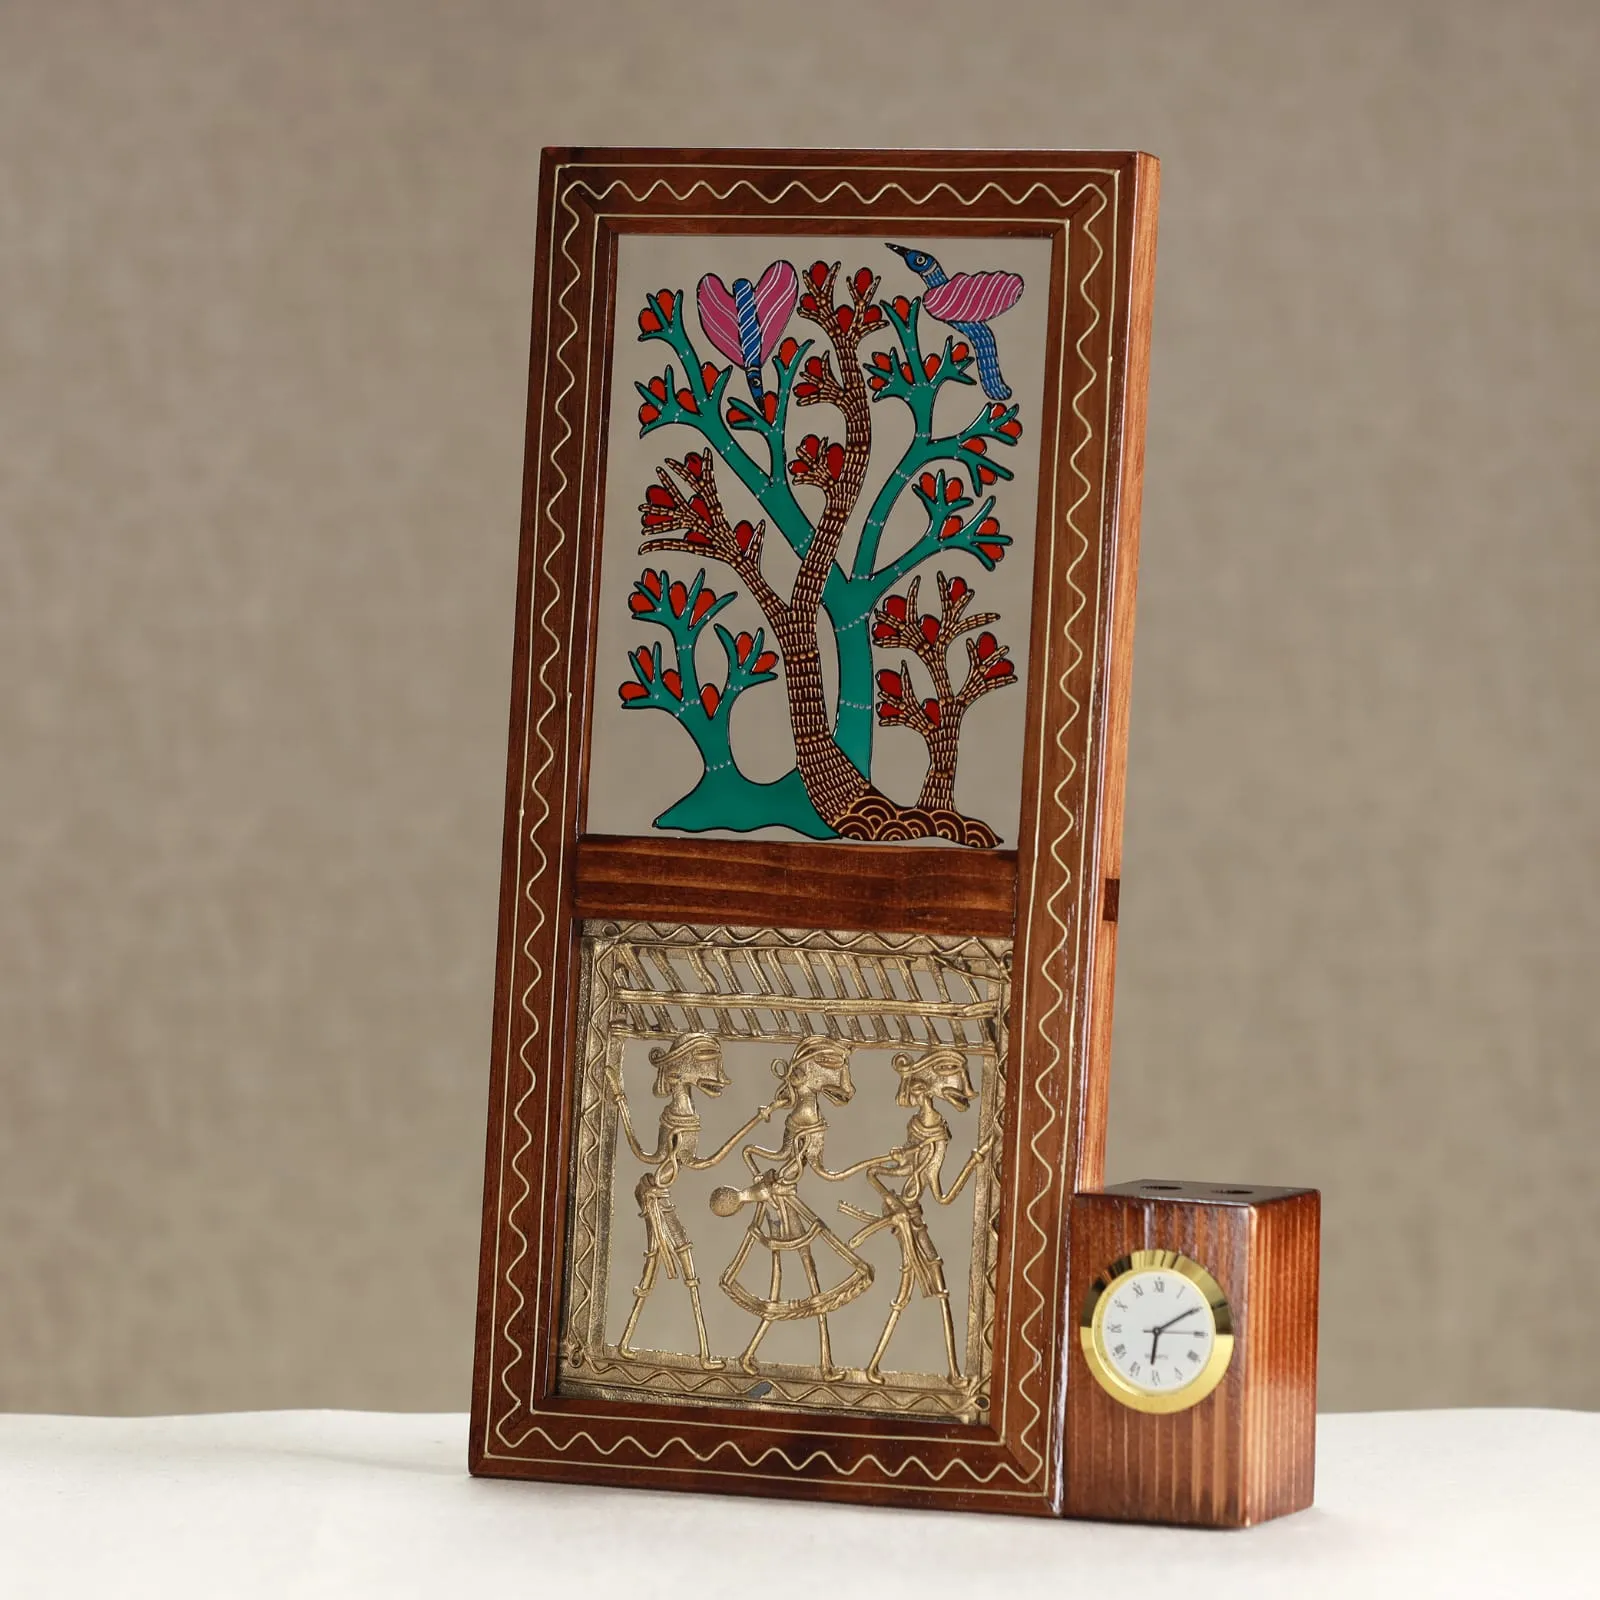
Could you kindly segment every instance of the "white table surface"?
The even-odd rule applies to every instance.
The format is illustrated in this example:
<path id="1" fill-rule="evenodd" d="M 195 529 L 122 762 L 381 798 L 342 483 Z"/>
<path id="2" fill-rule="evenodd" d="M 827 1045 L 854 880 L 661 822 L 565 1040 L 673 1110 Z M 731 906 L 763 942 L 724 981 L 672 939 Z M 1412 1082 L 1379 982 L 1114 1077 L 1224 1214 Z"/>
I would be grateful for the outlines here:
<path id="1" fill-rule="evenodd" d="M 1021 1596 L 1147 1596 L 1600 1596 L 1600 1414 L 1550 1411 L 1449 1411 L 1327 1416 L 1320 1420 L 1317 1503 L 1312 1510 L 1245 1532 L 1220 1533 L 474 1480 L 466 1477 L 464 1416 L 297 1412 L 124 1419 L 0 1416 L 0 1595 L 10 1600 L 56 1597 L 332 1597 L 619 1596 L 772 1597 Z"/>

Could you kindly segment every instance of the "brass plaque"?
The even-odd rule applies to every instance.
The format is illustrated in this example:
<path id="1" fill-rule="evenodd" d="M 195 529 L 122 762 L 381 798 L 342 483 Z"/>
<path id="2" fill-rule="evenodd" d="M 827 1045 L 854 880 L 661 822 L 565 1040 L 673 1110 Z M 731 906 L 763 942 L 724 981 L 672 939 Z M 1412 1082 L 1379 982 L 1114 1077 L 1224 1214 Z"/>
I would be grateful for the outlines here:
<path id="1" fill-rule="evenodd" d="M 588 921 L 583 928 L 575 1143 L 558 1391 L 604 1398 L 861 1412 L 977 1423 L 989 1409 L 997 1246 L 998 1131 L 1005 1090 L 1011 943 L 995 939 Z"/>

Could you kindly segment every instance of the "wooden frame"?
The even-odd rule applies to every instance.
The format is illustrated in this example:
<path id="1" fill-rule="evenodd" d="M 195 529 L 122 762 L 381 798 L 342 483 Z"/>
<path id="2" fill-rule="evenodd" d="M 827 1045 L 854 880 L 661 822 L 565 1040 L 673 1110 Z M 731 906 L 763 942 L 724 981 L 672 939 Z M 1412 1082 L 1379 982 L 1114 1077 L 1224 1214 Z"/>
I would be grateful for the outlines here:
<path id="1" fill-rule="evenodd" d="M 1060 1515 L 1064 1501 L 1063 1392 L 1074 1326 L 1066 1304 L 1069 1207 L 1101 1179 L 1157 194 L 1157 163 L 1132 153 L 548 150 L 542 163 L 471 1439 L 471 1470 L 481 1474 Z M 633 308 L 613 303 L 619 241 L 630 234 L 881 234 L 887 229 L 973 238 L 1047 238 L 1051 253 L 1020 824 L 1014 849 L 907 851 L 906 846 L 591 835 L 584 829 L 598 666 L 594 655 L 609 408 L 627 403 L 624 375 L 611 373 L 611 336 Z M 1011 937 L 1011 1088 L 997 1152 L 1002 1177 L 992 1387 L 982 1425 L 712 1405 L 693 1408 L 560 1394 L 555 1383 L 569 1222 L 582 926 L 604 920 Z"/>

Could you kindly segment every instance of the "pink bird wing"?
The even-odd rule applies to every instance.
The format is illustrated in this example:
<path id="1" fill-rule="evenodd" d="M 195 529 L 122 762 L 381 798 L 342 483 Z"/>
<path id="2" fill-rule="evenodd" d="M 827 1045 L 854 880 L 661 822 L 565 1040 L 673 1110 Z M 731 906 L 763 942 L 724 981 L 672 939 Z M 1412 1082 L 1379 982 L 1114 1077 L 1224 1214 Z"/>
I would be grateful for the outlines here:
<path id="1" fill-rule="evenodd" d="M 742 365 L 741 345 L 735 304 L 732 293 L 716 273 L 708 273 L 700 279 L 697 290 L 697 302 L 701 324 L 707 337 L 720 353 L 737 365 Z"/>
<path id="2" fill-rule="evenodd" d="M 925 290 L 923 304 L 931 315 L 947 323 L 972 321 L 986 322 L 1006 311 L 1020 299 L 1025 284 L 1019 275 L 1001 271 L 990 271 L 971 274 L 958 274 L 942 285 Z"/>
<path id="3" fill-rule="evenodd" d="M 761 356 L 763 363 L 771 357 L 796 306 L 799 292 L 798 272 L 788 261 L 778 261 L 770 264 L 753 287 L 758 322 L 761 332 Z"/>

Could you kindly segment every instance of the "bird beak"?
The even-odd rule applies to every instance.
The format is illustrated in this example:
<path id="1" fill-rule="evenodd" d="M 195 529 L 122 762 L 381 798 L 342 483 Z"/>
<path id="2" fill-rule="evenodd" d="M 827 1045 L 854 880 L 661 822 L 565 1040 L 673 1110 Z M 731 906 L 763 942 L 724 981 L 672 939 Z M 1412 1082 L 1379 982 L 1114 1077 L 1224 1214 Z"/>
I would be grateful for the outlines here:
<path id="1" fill-rule="evenodd" d="M 908 249 L 892 243 L 888 243 L 886 247 L 905 258 L 909 255 Z"/>

